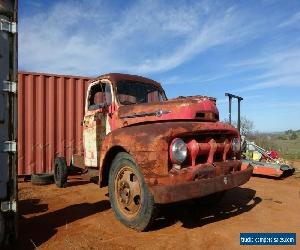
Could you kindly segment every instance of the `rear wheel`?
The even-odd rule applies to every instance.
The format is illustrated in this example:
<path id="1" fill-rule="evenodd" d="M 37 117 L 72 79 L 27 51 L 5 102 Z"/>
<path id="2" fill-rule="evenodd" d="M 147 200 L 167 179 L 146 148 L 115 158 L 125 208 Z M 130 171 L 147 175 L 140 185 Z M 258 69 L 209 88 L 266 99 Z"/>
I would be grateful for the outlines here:
<path id="1" fill-rule="evenodd" d="M 54 175 L 54 180 L 57 187 L 61 188 L 66 187 L 67 181 L 68 172 L 67 165 L 65 158 L 61 157 L 57 157 L 55 160 Z"/>
<path id="2" fill-rule="evenodd" d="M 143 176 L 133 158 L 128 153 L 122 152 L 115 157 L 112 163 L 109 175 L 109 195 L 112 208 L 114 211 L 116 216 L 121 222 L 127 226 L 139 231 L 145 231 L 151 224 L 155 215 L 155 208 L 154 199 L 152 195 L 149 191 Z"/>

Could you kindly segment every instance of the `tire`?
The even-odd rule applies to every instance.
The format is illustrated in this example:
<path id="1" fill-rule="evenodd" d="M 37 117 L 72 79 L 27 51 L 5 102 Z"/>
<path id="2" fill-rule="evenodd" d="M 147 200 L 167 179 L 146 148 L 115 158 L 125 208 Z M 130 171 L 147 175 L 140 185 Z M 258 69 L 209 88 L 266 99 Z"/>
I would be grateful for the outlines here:
<path id="1" fill-rule="evenodd" d="M 223 198 L 226 193 L 226 191 L 222 191 L 220 192 L 214 193 L 204 197 L 199 198 L 194 200 L 195 202 L 201 205 L 208 206 L 212 206 L 218 204 Z"/>
<path id="2" fill-rule="evenodd" d="M 43 173 L 39 174 L 32 174 L 31 177 L 31 183 L 34 185 L 46 185 L 53 184 L 54 182 L 53 174 Z"/>
<path id="3" fill-rule="evenodd" d="M 55 160 L 54 175 L 54 180 L 57 187 L 62 188 L 66 187 L 68 174 L 67 164 L 65 158 L 61 157 L 57 157 Z"/>
<path id="4" fill-rule="evenodd" d="M 5 221 L 3 216 L 1 212 L 0 213 L 0 248 L 3 244 L 4 246 L 5 231 Z"/>
<path id="5" fill-rule="evenodd" d="M 151 226 L 156 214 L 156 208 L 153 195 L 149 191 L 143 176 L 133 158 L 128 153 L 122 152 L 117 154 L 112 163 L 109 174 L 109 184 L 108 182 L 109 195 L 111 206 L 118 220 L 125 225 L 138 231 L 146 231 Z"/>

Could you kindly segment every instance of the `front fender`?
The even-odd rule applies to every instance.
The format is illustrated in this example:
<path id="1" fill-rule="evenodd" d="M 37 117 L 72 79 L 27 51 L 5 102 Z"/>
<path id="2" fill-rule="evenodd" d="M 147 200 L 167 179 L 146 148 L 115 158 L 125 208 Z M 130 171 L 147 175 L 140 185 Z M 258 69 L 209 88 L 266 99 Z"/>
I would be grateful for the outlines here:
<path id="1" fill-rule="evenodd" d="M 149 177 L 155 175 L 163 176 L 168 174 L 169 157 L 168 154 L 169 145 L 173 138 L 188 135 L 200 134 L 209 132 L 214 133 L 229 133 L 233 135 L 238 135 L 238 131 L 230 125 L 218 122 L 174 121 L 169 122 L 140 124 L 135 126 L 130 126 L 117 129 L 108 134 L 103 141 L 100 153 L 100 173 L 104 172 L 103 171 L 105 157 L 110 150 L 117 147 L 123 149 L 132 155 L 145 177 Z M 100 181 L 101 179 L 101 173 L 100 175 Z"/>
<path id="2" fill-rule="evenodd" d="M 114 148 L 124 149 L 127 152 L 133 157 L 138 165 L 141 169 L 141 172 L 145 175 L 157 174 L 158 175 L 166 175 L 168 172 L 168 140 L 160 130 L 156 130 L 149 124 L 147 125 L 141 125 L 122 128 L 113 131 L 106 136 L 102 144 L 100 151 L 100 173 L 103 173 L 104 162 L 107 154 Z"/>

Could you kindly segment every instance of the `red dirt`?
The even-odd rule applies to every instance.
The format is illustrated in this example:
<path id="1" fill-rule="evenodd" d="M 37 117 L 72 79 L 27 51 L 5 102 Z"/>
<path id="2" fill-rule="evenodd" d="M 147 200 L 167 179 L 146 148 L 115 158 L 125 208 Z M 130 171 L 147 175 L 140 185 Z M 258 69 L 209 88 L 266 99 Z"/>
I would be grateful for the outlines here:
<path id="1" fill-rule="evenodd" d="M 155 222 L 150 232 L 136 232 L 122 225 L 115 217 L 107 197 L 107 188 L 99 189 L 97 185 L 90 183 L 84 178 L 76 177 L 71 180 L 67 188 L 59 189 L 54 185 L 44 186 L 34 186 L 27 182 L 19 182 L 19 211 L 20 215 L 19 226 L 19 240 L 15 247 L 17 249 L 32 249 L 36 247 L 43 249 L 125 249 L 133 248 L 152 249 L 236 249 L 241 248 L 239 244 L 239 232 L 295 232 L 300 236 L 300 215 L 299 211 L 300 203 L 300 172 L 283 180 L 252 177 L 247 184 L 229 191 L 220 204 L 211 208 L 202 207 L 190 201 L 163 207 L 159 217 Z M 293 164 L 300 169 L 300 161 Z"/>

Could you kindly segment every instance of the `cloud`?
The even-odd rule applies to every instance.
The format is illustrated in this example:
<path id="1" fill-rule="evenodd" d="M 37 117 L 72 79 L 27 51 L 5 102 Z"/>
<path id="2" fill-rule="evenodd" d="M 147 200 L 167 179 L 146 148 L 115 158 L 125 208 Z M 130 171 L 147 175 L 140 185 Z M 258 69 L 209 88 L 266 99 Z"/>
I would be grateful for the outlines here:
<path id="1" fill-rule="evenodd" d="M 243 60 L 227 65 L 230 67 L 241 68 L 249 72 L 255 72 L 254 76 L 250 77 L 245 77 L 243 87 L 238 89 L 239 92 L 272 88 L 277 87 L 300 87 L 300 47 L 287 47 L 280 51 L 272 50 L 267 51 L 259 55 L 254 58 Z"/>
<path id="2" fill-rule="evenodd" d="M 293 15 L 288 19 L 278 25 L 279 29 L 280 28 L 288 26 L 295 25 L 295 27 L 299 27 L 300 25 L 300 11 L 299 11 Z"/>
<path id="3" fill-rule="evenodd" d="M 38 1 L 34 0 L 27 0 L 27 2 L 26 2 L 30 7 L 34 8 L 38 8 L 42 7 L 42 3 Z"/>
<path id="4" fill-rule="evenodd" d="M 123 8 L 114 9 L 104 1 L 70 1 L 56 2 L 48 8 L 29 16 L 21 16 L 19 24 L 19 55 L 20 69 L 72 74 L 96 75 L 100 73 L 113 71 L 130 72 L 145 74 L 168 71 L 177 67 L 190 60 L 197 55 L 214 47 L 236 42 L 248 33 L 247 27 L 242 25 L 243 21 L 237 9 L 231 6 L 224 6 L 211 1 L 195 2 L 189 4 L 182 2 L 175 3 L 170 6 L 160 1 L 137 1 Z"/>
<path id="5" fill-rule="evenodd" d="M 224 73 L 222 73 L 214 72 L 214 75 L 209 74 L 205 75 L 191 76 L 187 76 L 173 75 L 170 77 L 162 79 L 159 81 L 164 83 L 164 85 L 181 84 L 183 83 L 193 85 L 201 86 L 206 85 L 219 80 L 233 76 L 243 71 L 239 70 L 236 70 L 234 71 L 228 71 Z"/>
<path id="6" fill-rule="evenodd" d="M 277 110 L 279 109 L 283 109 L 287 110 L 291 108 L 300 108 L 300 102 L 298 101 L 284 101 L 284 102 L 280 100 L 275 101 L 277 102 L 267 103 L 266 102 L 266 106 L 270 108 L 276 108 Z"/>
<path id="7" fill-rule="evenodd" d="M 254 90 L 266 89 L 270 88 L 279 87 L 300 87 L 300 83 L 299 81 L 300 77 L 300 73 L 296 76 L 279 77 L 271 80 L 263 81 L 253 84 L 248 84 L 251 85 L 240 89 L 239 90 L 240 92 Z"/>
<path id="8" fill-rule="evenodd" d="M 247 96 L 243 96 L 243 103 L 250 101 L 256 100 L 261 98 L 264 96 L 260 95 L 249 95 Z M 217 104 L 221 106 L 224 106 L 225 104 L 226 108 L 229 102 L 228 97 L 224 98 L 217 99 Z M 233 99 L 234 102 L 237 99 Z"/>
<path id="9" fill-rule="evenodd" d="M 211 48 L 219 45 L 224 44 L 237 38 L 237 34 L 234 32 L 229 32 L 235 26 L 236 18 L 234 11 L 230 8 L 225 11 L 222 16 L 206 20 L 205 23 L 193 31 L 192 36 L 189 34 L 182 44 L 169 53 L 154 59 L 145 61 L 145 62 L 137 66 L 137 70 L 141 72 L 165 71 L 176 67 L 188 60 L 192 58 L 196 55 Z"/>

